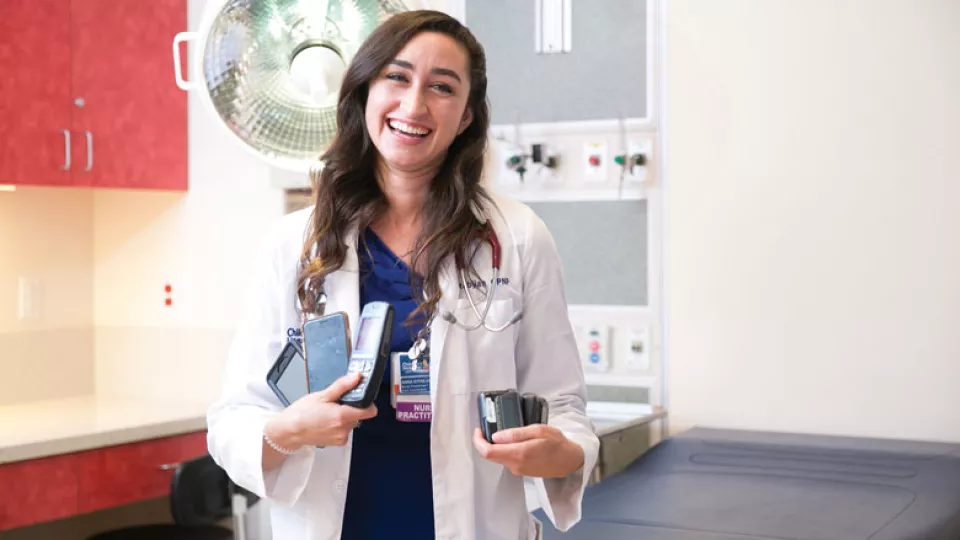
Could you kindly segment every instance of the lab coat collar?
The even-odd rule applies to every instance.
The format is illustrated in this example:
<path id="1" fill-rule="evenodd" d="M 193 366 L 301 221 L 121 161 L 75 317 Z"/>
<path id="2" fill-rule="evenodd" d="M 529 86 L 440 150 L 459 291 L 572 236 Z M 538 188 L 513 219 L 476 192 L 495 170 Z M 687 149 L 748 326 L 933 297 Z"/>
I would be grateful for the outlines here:
<path id="1" fill-rule="evenodd" d="M 339 311 L 345 312 L 348 317 L 350 334 L 352 341 L 360 315 L 359 278 L 359 262 L 356 248 L 358 235 L 357 226 L 351 226 L 347 231 L 345 236 L 346 254 L 345 259 L 341 268 L 327 276 L 325 282 L 325 289 L 328 298 L 325 313 L 329 314 Z"/>

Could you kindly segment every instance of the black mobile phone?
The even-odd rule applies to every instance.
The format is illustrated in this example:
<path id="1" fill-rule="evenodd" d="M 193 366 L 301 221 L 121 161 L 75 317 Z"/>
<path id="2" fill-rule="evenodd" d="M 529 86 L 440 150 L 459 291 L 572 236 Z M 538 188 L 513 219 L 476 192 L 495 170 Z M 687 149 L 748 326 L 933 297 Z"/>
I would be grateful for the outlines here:
<path id="1" fill-rule="evenodd" d="M 523 413 L 523 408 L 520 395 L 513 389 L 483 392 L 478 393 L 478 408 L 481 431 L 484 437 L 488 442 L 493 443 L 493 434 L 499 431 L 524 426 Z"/>
<path id="2" fill-rule="evenodd" d="M 385 302 L 370 302 L 364 306 L 360 318 L 356 340 L 347 370 L 348 373 L 360 373 L 362 378 L 356 387 L 341 397 L 340 403 L 360 408 L 365 408 L 375 401 L 389 360 L 394 314 L 393 306 Z"/>
<path id="3" fill-rule="evenodd" d="M 306 322 L 302 331 L 306 364 L 307 382 L 307 390 L 311 393 L 324 390 L 339 378 L 346 374 L 351 351 L 348 320 L 346 314 L 342 312 L 334 312 Z"/>
<path id="4" fill-rule="evenodd" d="M 284 406 L 288 406 L 301 397 L 307 394 L 307 386 L 306 367 L 302 352 L 294 342 L 288 341 L 269 370 L 266 379 L 268 385 Z"/>

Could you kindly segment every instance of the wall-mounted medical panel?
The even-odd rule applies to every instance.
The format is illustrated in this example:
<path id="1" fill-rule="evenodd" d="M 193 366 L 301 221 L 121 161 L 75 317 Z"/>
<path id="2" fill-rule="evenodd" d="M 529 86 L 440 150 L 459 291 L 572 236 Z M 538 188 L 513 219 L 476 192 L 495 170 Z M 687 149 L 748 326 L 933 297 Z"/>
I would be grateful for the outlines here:
<path id="1" fill-rule="evenodd" d="M 651 112 L 648 97 L 651 93 L 648 0 L 573 0 L 536 2 L 532 0 L 465 0 L 465 22 L 483 46 L 487 55 L 488 87 L 493 124 L 576 121 L 617 118 L 648 118 Z M 557 28 L 562 53 L 543 54 L 543 29 Z M 549 25 L 537 24 L 538 5 L 543 6 L 539 15 L 549 17 Z"/>
<path id="2" fill-rule="evenodd" d="M 591 122 L 497 126 L 491 129 L 491 137 L 485 173 L 488 184 L 497 192 L 526 201 L 585 201 L 646 199 L 657 186 L 658 140 L 656 131 L 638 121 L 607 120 Z"/>

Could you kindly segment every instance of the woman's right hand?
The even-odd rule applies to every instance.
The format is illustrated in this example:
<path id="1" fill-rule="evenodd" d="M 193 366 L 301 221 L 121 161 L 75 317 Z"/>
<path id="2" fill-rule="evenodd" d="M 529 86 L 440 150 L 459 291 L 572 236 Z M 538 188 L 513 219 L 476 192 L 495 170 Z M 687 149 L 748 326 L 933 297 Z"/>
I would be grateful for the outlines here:
<path id="1" fill-rule="evenodd" d="M 305 446 L 323 447 L 328 446 L 342 446 L 346 444 L 350 433 L 360 421 L 372 418 L 378 414 L 375 404 L 363 409 L 339 404 L 338 400 L 360 382 L 361 375 L 354 373 L 345 375 L 335 381 L 326 389 L 303 396 L 267 422 L 265 429 L 266 435 L 274 442 L 283 448 L 296 449 Z"/>

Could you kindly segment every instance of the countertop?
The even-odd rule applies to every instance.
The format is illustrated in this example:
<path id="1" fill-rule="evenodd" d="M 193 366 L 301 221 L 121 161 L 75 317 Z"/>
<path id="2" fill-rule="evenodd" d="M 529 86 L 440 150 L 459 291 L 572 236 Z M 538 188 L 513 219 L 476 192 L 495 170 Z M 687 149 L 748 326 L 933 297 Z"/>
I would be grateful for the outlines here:
<path id="1" fill-rule="evenodd" d="M 206 411 L 208 404 L 184 401 L 166 401 L 121 397 L 87 395 L 61 399 L 40 401 L 14 405 L 0 406 L 0 464 L 80 451 L 96 448 L 198 431 L 206 428 Z"/>
<path id="2" fill-rule="evenodd" d="M 662 407 L 636 403 L 606 402 L 592 401 L 587 404 L 587 414 L 594 426 L 595 433 L 600 437 L 638 425 L 650 423 L 666 418 L 666 412 Z"/>
<path id="3" fill-rule="evenodd" d="M 164 401 L 138 398 L 86 395 L 61 399 L 40 401 L 14 405 L 0 406 L 0 464 L 56 455 L 203 430 L 206 426 L 205 414 L 208 404 L 178 400 Z M 587 411 L 599 436 L 637 424 L 652 422 L 666 415 L 661 408 L 638 404 L 589 402 Z"/>

